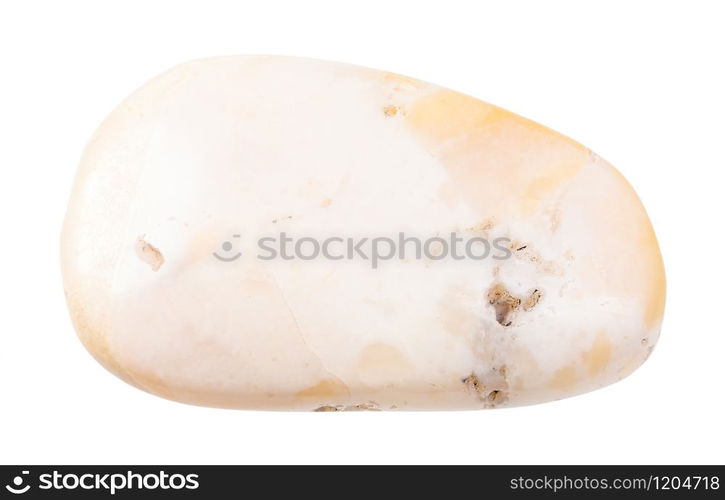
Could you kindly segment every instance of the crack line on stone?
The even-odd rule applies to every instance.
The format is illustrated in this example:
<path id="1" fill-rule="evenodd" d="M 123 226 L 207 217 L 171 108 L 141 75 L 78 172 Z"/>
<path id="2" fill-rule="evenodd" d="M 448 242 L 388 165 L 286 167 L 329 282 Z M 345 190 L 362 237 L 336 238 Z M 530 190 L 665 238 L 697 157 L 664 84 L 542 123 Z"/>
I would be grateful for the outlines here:
<path id="1" fill-rule="evenodd" d="M 347 394 L 350 395 L 349 387 L 336 375 L 330 371 L 320 357 L 310 346 L 307 340 L 296 316 L 287 298 L 274 273 L 269 269 L 269 274 L 282 299 L 286 306 L 291 317 L 296 326 L 299 337 L 307 350 L 317 361 L 327 375 L 337 381 L 344 387 Z"/>

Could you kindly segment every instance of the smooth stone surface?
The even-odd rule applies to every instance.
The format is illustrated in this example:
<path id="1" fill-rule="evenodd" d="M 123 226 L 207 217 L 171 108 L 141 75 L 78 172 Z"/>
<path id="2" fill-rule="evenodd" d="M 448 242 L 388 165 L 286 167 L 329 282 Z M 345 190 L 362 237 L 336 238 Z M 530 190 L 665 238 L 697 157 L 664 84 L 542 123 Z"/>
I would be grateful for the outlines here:
<path id="1" fill-rule="evenodd" d="M 110 371 L 139 388 L 176 401 L 228 408 L 317 410 L 470 409 L 538 403 L 593 390 L 625 377 L 646 359 L 657 340 L 664 307 L 664 270 L 653 229 L 635 192 L 615 169 L 583 146 L 551 130 L 477 99 L 399 75 L 335 63 L 271 56 L 213 58 L 183 64 L 154 79 L 123 102 L 97 130 L 83 156 L 63 230 L 62 259 L 66 295 L 75 326 L 84 345 Z M 456 232 L 468 237 L 510 238 L 511 259 L 477 261 L 389 260 L 374 269 L 361 261 L 256 260 L 256 238 L 282 231 L 295 235 L 386 236 L 400 232 L 428 236 Z M 227 263 L 213 257 L 233 235 L 241 258 Z"/>

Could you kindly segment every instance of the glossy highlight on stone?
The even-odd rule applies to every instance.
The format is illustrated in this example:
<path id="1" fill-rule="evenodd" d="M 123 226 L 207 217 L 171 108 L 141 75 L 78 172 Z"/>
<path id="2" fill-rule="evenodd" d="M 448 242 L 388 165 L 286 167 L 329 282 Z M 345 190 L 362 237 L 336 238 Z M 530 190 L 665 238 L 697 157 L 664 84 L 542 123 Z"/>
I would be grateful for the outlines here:
<path id="1" fill-rule="evenodd" d="M 328 411 L 496 408 L 555 400 L 599 388 L 626 377 L 646 359 L 657 341 L 663 314 L 665 289 L 663 264 L 653 230 L 637 195 L 617 170 L 582 145 L 533 122 L 469 96 L 403 76 L 337 63 L 278 56 L 233 56 L 193 61 L 169 70 L 132 94 L 104 121 L 87 146 L 76 179 L 62 234 L 62 263 L 65 291 L 75 328 L 87 349 L 109 370 L 133 386 L 172 400 L 213 407 Z M 256 259 L 258 237 L 283 233 L 301 236 L 457 235 L 508 242 L 509 259 L 464 260 L 424 258 L 390 259 L 374 269 L 365 261 Z"/>

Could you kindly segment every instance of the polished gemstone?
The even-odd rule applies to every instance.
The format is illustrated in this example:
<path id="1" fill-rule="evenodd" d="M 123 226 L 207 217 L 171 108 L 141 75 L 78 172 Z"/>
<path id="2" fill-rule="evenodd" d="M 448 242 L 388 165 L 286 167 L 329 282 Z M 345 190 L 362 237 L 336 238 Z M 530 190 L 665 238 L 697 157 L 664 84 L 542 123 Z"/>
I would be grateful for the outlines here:
<path id="1" fill-rule="evenodd" d="M 132 385 L 175 401 L 227 408 L 312 410 L 469 409 L 522 405 L 553 400 L 596 389 L 625 377 L 645 360 L 657 341 L 664 307 L 664 269 L 653 230 L 637 195 L 618 171 L 587 148 L 543 126 L 469 96 L 403 76 L 336 63 L 297 58 L 257 56 L 216 58 L 185 63 L 158 77 L 126 99 L 99 128 L 84 153 L 65 222 L 62 244 L 64 284 L 74 324 L 86 348 L 107 368 Z"/>

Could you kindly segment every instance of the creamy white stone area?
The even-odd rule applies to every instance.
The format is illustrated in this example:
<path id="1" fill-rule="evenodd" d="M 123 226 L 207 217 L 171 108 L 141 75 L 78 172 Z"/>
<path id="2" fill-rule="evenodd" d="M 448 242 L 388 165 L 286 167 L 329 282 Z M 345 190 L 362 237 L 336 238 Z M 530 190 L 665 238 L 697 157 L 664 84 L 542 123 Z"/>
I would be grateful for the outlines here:
<path id="1" fill-rule="evenodd" d="M 657 340 L 663 313 L 665 288 L 663 265 L 651 224 L 633 189 L 613 167 L 584 147 L 558 133 L 472 97 L 399 75 L 335 63 L 275 56 L 241 56 L 192 61 L 168 71 L 131 95 L 102 123 L 83 155 L 63 229 L 62 260 L 65 289 L 73 322 L 85 346 L 107 369 L 139 388 L 176 401 L 224 408 L 309 410 L 470 409 L 522 405 L 558 399 L 602 387 L 628 375 L 646 359 Z M 363 260 L 260 260 L 257 239 L 282 232 L 294 237 L 369 237 L 405 234 L 425 238 L 454 232 L 464 237 L 509 238 L 510 259 L 393 259 L 374 268 Z"/>

